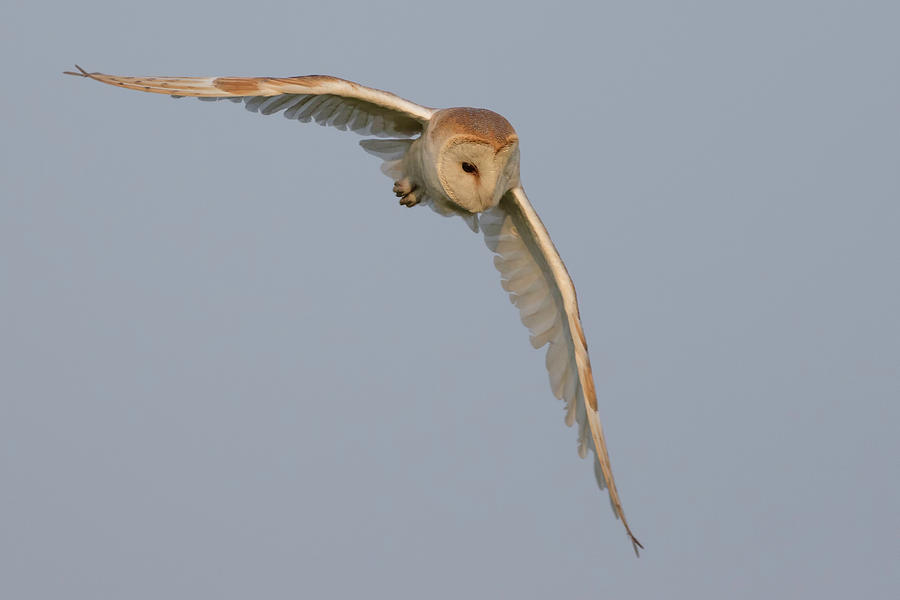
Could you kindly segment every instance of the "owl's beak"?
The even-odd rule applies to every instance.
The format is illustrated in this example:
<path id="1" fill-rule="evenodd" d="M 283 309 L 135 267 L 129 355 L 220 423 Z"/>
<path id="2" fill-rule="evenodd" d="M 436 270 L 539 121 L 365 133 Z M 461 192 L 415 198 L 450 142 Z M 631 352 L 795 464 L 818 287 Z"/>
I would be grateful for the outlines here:
<path id="1" fill-rule="evenodd" d="M 494 188 L 491 206 L 497 206 L 505 193 L 511 189 L 519 185 L 519 156 L 518 139 L 513 141 L 499 149 L 496 153 L 496 160 L 500 170 L 499 176 Z"/>

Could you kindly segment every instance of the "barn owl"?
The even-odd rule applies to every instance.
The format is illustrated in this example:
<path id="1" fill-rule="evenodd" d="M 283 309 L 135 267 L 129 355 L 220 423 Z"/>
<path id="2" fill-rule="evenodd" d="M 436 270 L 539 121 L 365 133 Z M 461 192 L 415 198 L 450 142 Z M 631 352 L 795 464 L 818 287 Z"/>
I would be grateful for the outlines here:
<path id="1" fill-rule="evenodd" d="M 578 424 L 578 453 L 583 459 L 592 450 L 595 477 L 601 489 L 607 490 L 614 514 L 623 524 L 636 552 L 641 545 L 629 529 L 615 484 L 600 422 L 588 350 L 581 324 L 573 283 L 553 243 L 520 184 L 518 135 L 503 116 L 485 109 L 467 108 L 433 109 L 407 101 L 393 94 L 334 77 L 317 75 L 282 78 L 260 77 L 126 77 L 87 72 L 76 66 L 80 72 L 65 72 L 124 88 L 176 96 L 243 103 L 248 110 L 266 115 L 282 112 L 285 117 L 377 137 L 360 141 L 362 148 L 383 160 L 382 171 L 394 180 L 393 191 L 403 206 L 425 205 L 444 216 L 458 215 L 475 231 L 482 230 L 487 247 L 495 253 L 494 264 L 501 274 L 503 288 L 508 292 L 530 334 L 534 349 L 547 345 L 546 364 L 553 394 L 566 403 L 566 425 Z"/>

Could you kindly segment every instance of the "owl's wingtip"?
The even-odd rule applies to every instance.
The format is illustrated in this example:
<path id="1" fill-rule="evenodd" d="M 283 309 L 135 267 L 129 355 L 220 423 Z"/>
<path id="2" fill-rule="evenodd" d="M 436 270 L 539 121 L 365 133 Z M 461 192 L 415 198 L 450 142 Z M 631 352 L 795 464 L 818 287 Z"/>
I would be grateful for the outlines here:
<path id="1" fill-rule="evenodd" d="M 644 547 L 637 539 L 634 535 L 629 532 L 628 534 L 633 545 L 633 547 L 636 557 L 640 558 L 639 549 L 644 549 Z"/>
<path id="2" fill-rule="evenodd" d="M 63 74 L 74 75 L 72 76 L 90 77 L 90 74 L 78 65 L 76 63 L 75 67 L 79 72 L 68 71 L 64 71 Z"/>

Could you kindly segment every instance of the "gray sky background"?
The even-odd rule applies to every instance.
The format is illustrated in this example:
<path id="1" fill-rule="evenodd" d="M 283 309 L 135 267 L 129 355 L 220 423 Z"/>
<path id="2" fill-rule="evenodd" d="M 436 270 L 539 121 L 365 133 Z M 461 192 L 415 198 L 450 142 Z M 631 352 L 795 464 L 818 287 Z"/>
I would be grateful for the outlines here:
<path id="1" fill-rule="evenodd" d="M 896 2 L 628 2 L 513 4 L 394 2 L 87 2 L 5 4 L 0 26 L 3 69 L 0 225 L 0 595 L 4 598 L 622 598 L 898 597 L 900 358 L 900 8 Z M 550 392 L 543 364 L 500 286 L 489 252 L 461 221 L 397 206 L 390 184 L 352 134 L 249 113 L 239 107 L 129 92 L 59 74 L 77 62 L 89 70 L 128 75 L 336 75 L 388 90 L 429 106 L 485 106 L 506 115 L 521 135 L 522 180 L 576 281 L 615 473 L 627 514 L 647 551 L 636 560 Z"/>

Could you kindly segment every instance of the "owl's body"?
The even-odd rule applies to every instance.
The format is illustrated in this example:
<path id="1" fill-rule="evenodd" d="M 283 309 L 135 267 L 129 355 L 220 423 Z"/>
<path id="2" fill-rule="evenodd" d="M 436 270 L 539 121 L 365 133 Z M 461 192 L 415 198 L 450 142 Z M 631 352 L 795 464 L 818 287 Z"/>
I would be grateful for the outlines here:
<path id="1" fill-rule="evenodd" d="M 522 321 L 531 330 L 531 344 L 536 348 L 547 346 L 546 364 L 553 394 L 566 402 L 566 424 L 578 424 L 578 453 L 583 457 L 594 451 L 594 473 L 601 489 L 607 489 L 615 516 L 621 519 L 636 551 L 640 545 L 627 524 L 614 481 L 599 416 L 591 368 L 572 281 L 547 232 L 524 193 L 519 176 L 519 138 L 507 119 L 489 110 L 470 108 L 433 109 L 407 101 L 390 93 L 329 76 L 306 76 L 286 78 L 184 77 L 124 77 L 85 72 L 79 68 L 80 75 L 116 86 L 157 93 L 243 102 L 248 110 L 265 114 L 283 113 L 285 117 L 389 139 L 367 139 L 360 142 L 364 150 L 385 160 L 381 170 L 394 179 L 394 192 L 405 206 L 427 205 L 444 216 L 460 215 L 474 231 L 482 230 L 486 245 L 496 254 L 494 262 L 501 274 L 503 287 L 519 310 Z"/>
<path id="2" fill-rule="evenodd" d="M 383 171 L 397 181 L 394 191 L 401 199 L 401 204 L 409 206 L 425 203 L 441 214 L 461 216 L 477 231 L 477 214 L 496 207 L 504 192 L 519 185 L 519 164 L 518 137 L 511 125 L 501 115 L 485 109 L 463 107 L 437 110 L 425 126 L 421 136 L 415 139 L 364 140 L 360 143 L 366 150 L 386 160 Z"/>

